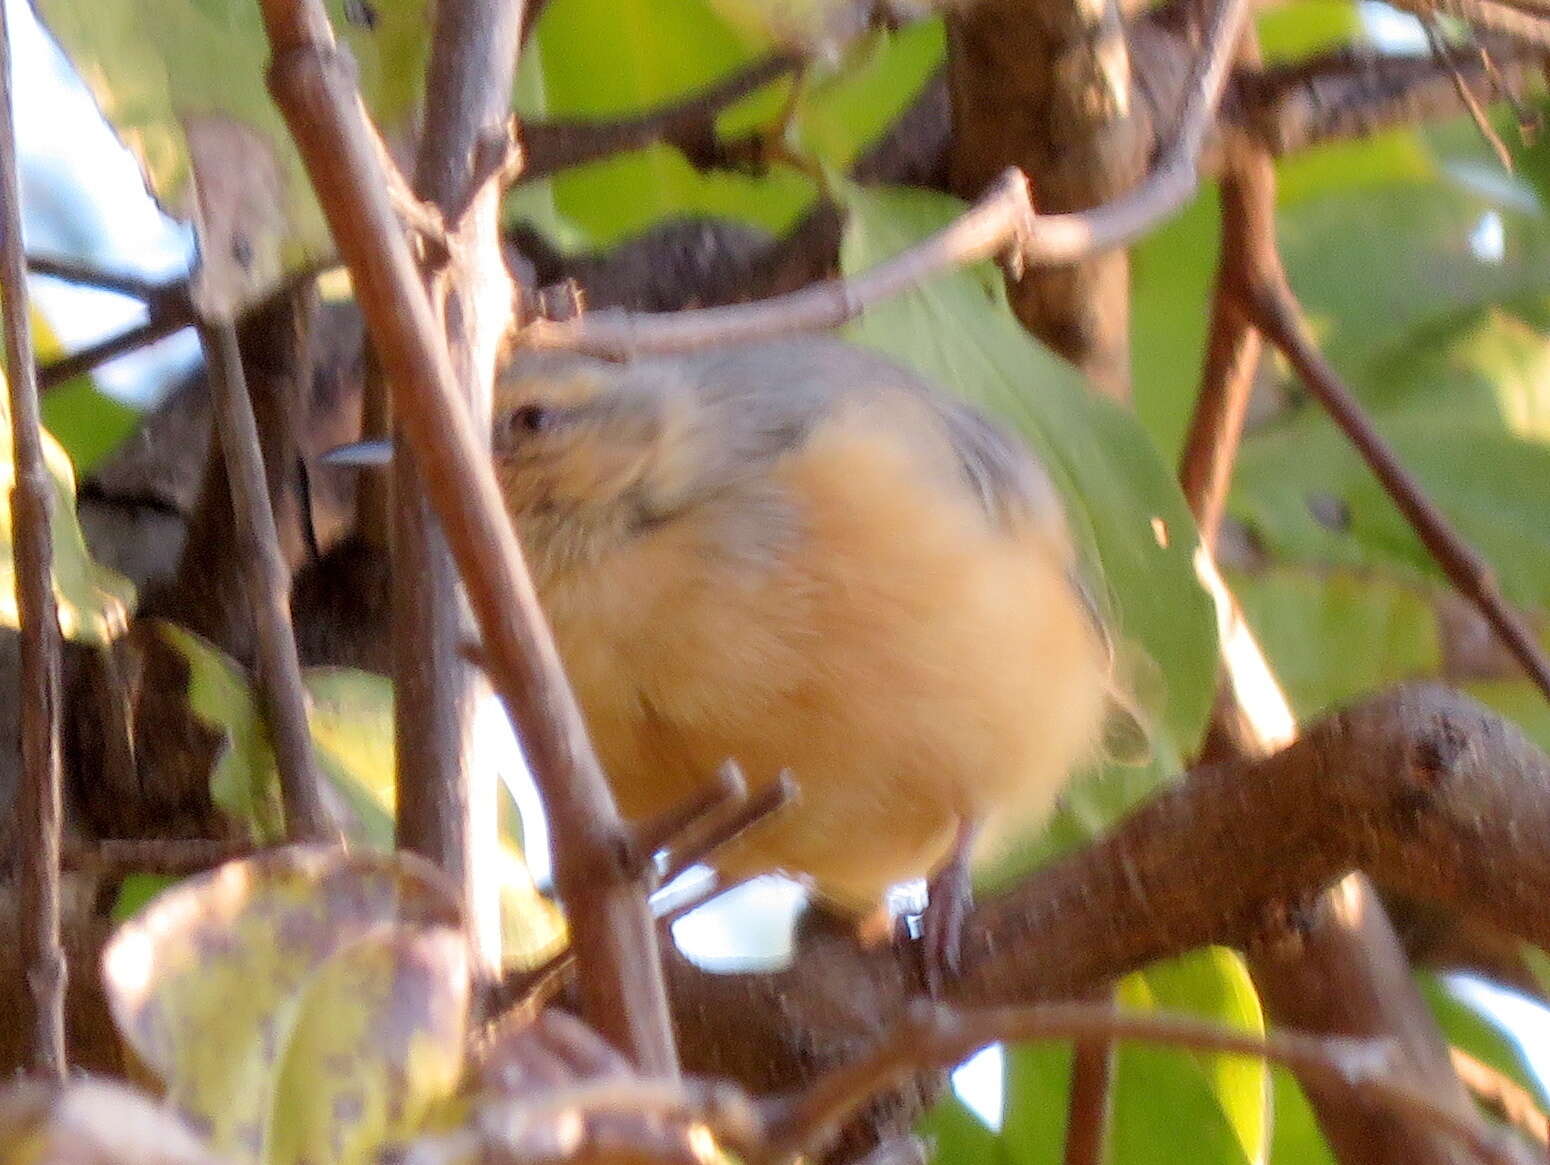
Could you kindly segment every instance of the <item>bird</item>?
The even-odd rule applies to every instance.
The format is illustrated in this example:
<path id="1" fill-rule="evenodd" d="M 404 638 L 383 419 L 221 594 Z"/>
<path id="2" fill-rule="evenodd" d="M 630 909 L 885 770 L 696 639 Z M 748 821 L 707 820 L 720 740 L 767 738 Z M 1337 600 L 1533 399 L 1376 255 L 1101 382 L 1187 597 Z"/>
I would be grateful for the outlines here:
<path id="1" fill-rule="evenodd" d="M 1114 652 L 1050 474 L 1023 442 L 977 410 L 883 355 L 824 333 L 616 361 L 561 352 L 519 352 L 496 380 L 492 436 L 493 466 L 567 675 L 623 815 L 644 821 L 688 801 L 730 759 L 755 790 L 790 770 L 800 798 L 711 856 L 710 863 L 727 882 L 776 871 L 804 880 L 827 908 L 857 919 L 875 910 L 891 886 L 932 877 L 925 927 L 928 980 L 939 983 L 954 967 L 972 863 L 1048 819 L 1071 774 L 1100 755 L 1106 723 L 1131 711 L 1115 675 Z"/>

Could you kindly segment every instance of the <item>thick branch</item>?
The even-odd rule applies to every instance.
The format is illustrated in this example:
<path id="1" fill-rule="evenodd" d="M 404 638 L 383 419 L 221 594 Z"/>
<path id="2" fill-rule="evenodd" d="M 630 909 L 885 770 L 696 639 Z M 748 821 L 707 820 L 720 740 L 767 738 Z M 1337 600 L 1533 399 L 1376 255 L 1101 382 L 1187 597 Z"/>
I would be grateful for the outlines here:
<path id="1" fill-rule="evenodd" d="M 1254 932 L 1267 904 L 1300 899 L 1353 869 L 1365 869 L 1381 884 L 1473 914 L 1540 946 L 1550 944 L 1550 762 L 1506 722 L 1449 689 L 1420 684 L 1395 690 L 1325 718 L 1289 747 L 1266 759 L 1200 767 L 1134 812 L 1101 841 L 1036 873 L 1021 887 L 976 909 L 965 936 L 963 997 L 991 1001 L 1062 993 L 1208 943 L 1242 944 Z"/>
<path id="2" fill-rule="evenodd" d="M 20 625 L 19 703 L 21 712 L 20 883 L 19 940 L 34 1011 L 31 1059 L 37 1071 L 62 1082 L 67 1071 L 64 1012 L 67 969 L 60 934 L 60 867 L 62 784 L 60 753 L 60 692 L 61 640 L 52 582 L 53 552 L 50 519 L 54 488 L 44 460 L 23 247 L 9 39 L 6 18 L 0 4 L 0 217 L 0 282 L 3 304 L 14 480 L 9 499 L 15 563 L 15 589 Z"/>
<path id="3" fill-rule="evenodd" d="M 397 843 L 431 858 L 459 884 L 477 975 L 492 982 L 501 969 L 498 873 L 499 816 L 495 772 L 475 763 L 473 724 L 485 681 L 461 656 L 459 648 L 468 636 L 464 603 L 450 551 L 427 502 L 414 455 L 400 439 L 394 465 L 393 612 L 396 765 L 398 788 Z M 436 7 L 427 85 L 426 126 L 416 164 L 415 193 L 435 207 L 444 222 L 461 219 L 459 245 L 451 248 L 447 268 L 433 273 L 429 289 L 445 335 L 449 360 L 477 430 L 488 434 L 497 347 L 509 329 L 514 290 L 502 257 L 498 218 L 499 185 L 480 179 L 480 157 L 502 144 L 522 22 L 523 0 L 441 0 Z"/>
<path id="4" fill-rule="evenodd" d="M 266 0 L 262 9 L 273 52 L 269 84 L 296 141 L 351 277 L 371 338 L 392 387 L 396 414 L 423 470 L 425 487 L 453 552 L 481 631 L 490 674 L 518 727 L 551 824 L 557 886 L 568 910 L 587 1016 L 598 1030 L 648 1072 L 673 1074 L 677 1063 L 659 964 L 656 935 L 643 888 L 628 877 L 622 841 L 626 835 L 543 617 L 482 441 L 465 406 L 407 243 L 386 192 L 386 183 L 348 66 L 335 49 L 325 14 L 315 0 Z"/>
<path id="5" fill-rule="evenodd" d="M 1541 85 L 1545 48 L 1495 37 L 1456 61 L 1457 80 L 1445 65 L 1431 57 L 1397 57 L 1346 50 L 1291 65 L 1266 69 L 1263 73 L 1245 73 L 1236 78 L 1228 108 L 1229 123 L 1240 127 L 1277 157 L 1287 156 L 1324 143 L 1369 137 L 1385 129 L 1439 120 L 1466 111 L 1460 84 L 1470 91 L 1499 98 L 1504 87 L 1519 92 Z"/>

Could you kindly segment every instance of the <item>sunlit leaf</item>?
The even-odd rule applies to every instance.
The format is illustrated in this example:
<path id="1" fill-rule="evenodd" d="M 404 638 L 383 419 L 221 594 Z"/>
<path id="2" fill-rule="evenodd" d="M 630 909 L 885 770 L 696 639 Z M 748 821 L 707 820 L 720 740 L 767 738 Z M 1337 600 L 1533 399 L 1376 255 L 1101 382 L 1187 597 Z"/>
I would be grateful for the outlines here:
<path id="1" fill-rule="evenodd" d="M 257 4 L 240 0 L 34 0 L 41 18 L 61 43 L 118 133 L 140 158 L 153 192 L 167 205 L 186 213 L 190 164 L 187 133 L 190 126 L 225 127 L 239 132 L 260 154 L 246 174 L 251 181 L 257 170 L 271 170 L 275 176 L 274 207 L 280 217 L 276 234 L 254 229 L 248 239 L 253 266 L 276 272 L 328 253 L 330 245 L 322 217 L 283 121 L 265 85 L 270 50 Z M 406 128 L 422 88 L 429 27 L 425 0 L 326 0 L 326 7 L 370 110 L 391 140 Z"/>
<path id="2" fill-rule="evenodd" d="M 380 1149 L 410 1138 L 454 1091 L 462 1073 L 468 1002 L 468 942 L 462 930 L 444 926 L 426 930 L 380 929 L 344 948 L 320 967 L 301 994 L 288 1047 L 278 1069 L 271 1126 L 273 1138 L 263 1159 L 280 1165 L 310 1162 L 368 1162 L 377 1160 Z"/>
<path id="3" fill-rule="evenodd" d="M 188 701 L 191 712 L 208 726 L 224 734 L 225 740 L 210 776 L 211 800 L 228 818 L 244 827 L 254 842 L 275 843 L 284 838 L 283 810 L 277 782 L 267 779 L 274 766 L 272 753 L 261 729 L 253 693 L 241 667 L 205 639 L 173 623 L 159 624 L 161 634 L 185 659 L 189 667 Z"/>
<path id="4" fill-rule="evenodd" d="M 123 631 L 134 602 L 134 588 L 129 581 L 91 558 L 75 515 L 75 475 L 69 457 L 46 430 L 42 435 L 44 459 L 54 487 L 50 525 L 52 535 L 54 588 L 61 630 L 67 638 L 98 645 L 107 643 Z M 8 387 L 0 375 L 0 480 L 0 625 L 18 627 L 10 506 L 9 501 L 14 479 Z"/>
<path id="5" fill-rule="evenodd" d="M 1126 1044 L 1116 1054 L 1112 1140 L 1113 1159 L 1127 1163 L 1191 1161 L 1263 1162 L 1269 1150 L 1270 1074 L 1262 1059 Z M 1240 957 L 1222 948 L 1209 948 L 1181 958 L 1160 963 L 1125 978 L 1118 987 L 1119 1005 L 1142 1010 L 1190 1012 L 1254 1034 L 1263 1034 L 1264 1021 L 1259 1002 Z"/>
<path id="6" fill-rule="evenodd" d="M 179 883 L 115 933 L 103 953 L 104 984 L 118 1029 L 142 1061 L 163 1079 L 170 1105 L 222 1151 L 251 1162 L 294 1161 L 313 1151 L 313 1160 L 365 1161 L 450 1092 L 462 1056 L 468 985 L 458 906 L 450 887 L 435 869 L 414 856 L 293 846 L 236 862 Z"/>

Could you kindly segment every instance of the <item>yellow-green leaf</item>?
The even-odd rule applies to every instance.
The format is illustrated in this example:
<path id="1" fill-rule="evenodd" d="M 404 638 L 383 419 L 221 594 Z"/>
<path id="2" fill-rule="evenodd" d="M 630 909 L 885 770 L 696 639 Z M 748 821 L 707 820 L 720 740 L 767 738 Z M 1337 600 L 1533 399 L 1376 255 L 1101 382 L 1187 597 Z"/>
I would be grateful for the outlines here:
<path id="1" fill-rule="evenodd" d="M 463 1040 L 469 1002 L 468 943 L 461 930 L 440 927 L 414 933 L 390 927 L 373 932 L 325 962 L 305 990 L 276 1084 L 272 1120 L 262 1159 L 280 1165 L 307 1162 L 369 1162 L 386 1146 L 404 1141 L 423 1129 L 434 1110 L 456 1089 L 463 1066 Z"/>
<path id="2" fill-rule="evenodd" d="M 308 668 L 302 679 L 309 697 L 309 725 L 320 764 L 347 836 L 354 842 L 389 851 L 394 847 L 395 765 L 392 684 L 386 677 L 343 667 Z M 163 635 L 190 663 L 189 706 L 204 723 L 225 736 L 225 744 L 210 777 L 213 802 L 257 842 L 277 842 L 283 838 L 283 817 L 277 772 L 247 672 L 212 644 L 184 628 L 163 623 Z M 537 890 L 521 853 L 519 824 L 510 812 L 498 857 L 502 904 L 503 960 L 508 967 L 530 967 L 558 951 L 565 934 L 562 912 Z"/>
<path id="3" fill-rule="evenodd" d="M 460 933 L 459 909 L 451 887 L 433 867 L 414 856 L 307 846 L 270 851 L 180 882 L 116 932 L 103 953 L 104 981 L 115 1022 L 133 1050 L 165 1082 L 169 1103 L 221 1151 L 248 1161 L 295 1160 L 302 1146 L 332 1146 L 314 1161 L 364 1160 L 370 1137 L 399 1136 L 452 1088 L 446 1062 L 461 1057 L 467 994 L 466 968 L 441 936 Z M 326 1090 L 333 1101 L 325 1111 L 298 1098 L 298 1089 Z M 355 1086 L 361 1094 L 358 1107 L 342 1098 Z"/>
<path id="4" fill-rule="evenodd" d="M 46 430 L 42 434 L 45 462 L 54 486 L 51 520 L 54 589 L 62 632 L 67 638 L 96 645 L 108 643 L 125 629 L 134 601 L 134 588 L 128 580 L 91 559 L 75 515 L 75 475 L 69 457 Z M 19 622 L 15 596 L 15 572 L 9 499 L 14 480 L 8 388 L 4 377 L 0 375 L 0 624 L 16 628 Z"/>

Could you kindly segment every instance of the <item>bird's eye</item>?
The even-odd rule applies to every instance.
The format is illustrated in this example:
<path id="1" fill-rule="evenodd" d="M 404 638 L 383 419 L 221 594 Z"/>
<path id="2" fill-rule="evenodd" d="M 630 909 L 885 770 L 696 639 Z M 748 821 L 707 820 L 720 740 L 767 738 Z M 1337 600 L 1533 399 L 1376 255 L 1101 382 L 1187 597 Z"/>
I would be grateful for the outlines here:
<path id="1" fill-rule="evenodd" d="M 540 405 L 530 404 L 516 409 L 510 416 L 508 421 L 509 429 L 513 432 L 539 433 L 549 427 L 553 420 L 553 411 Z"/>

